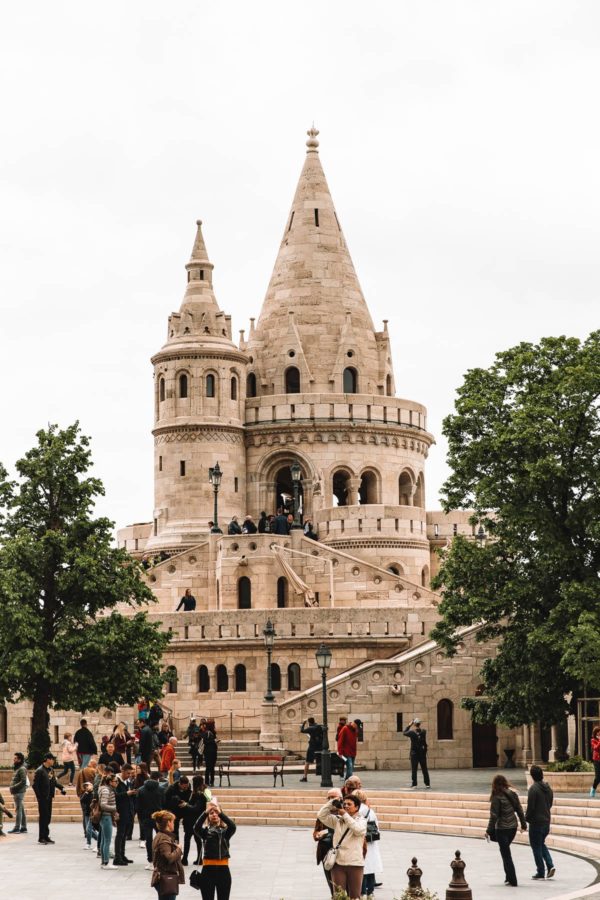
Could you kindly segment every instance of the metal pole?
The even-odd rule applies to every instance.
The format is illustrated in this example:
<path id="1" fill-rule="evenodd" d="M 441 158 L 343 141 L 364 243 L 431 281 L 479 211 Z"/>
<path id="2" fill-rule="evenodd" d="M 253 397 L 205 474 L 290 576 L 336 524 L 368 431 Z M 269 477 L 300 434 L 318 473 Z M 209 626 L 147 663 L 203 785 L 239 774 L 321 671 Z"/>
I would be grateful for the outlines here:
<path id="1" fill-rule="evenodd" d="M 293 528 L 297 529 L 302 527 L 299 517 L 299 493 L 298 482 L 294 480 L 293 482 L 294 502 L 294 517 Z"/>
<path id="2" fill-rule="evenodd" d="M 321 787 L 325 788 L 333 786 L 331 775 L 331 755 L 329 747 L 328 730 L 327 699 L 326 676 L 326 672 L 323 668 L 322 673 L 323 721 L 323 735 L 321 755 Z"/>
<path id="3" fill-rule="evenodd" d="M 222 533 L 222 532 L 218 525 L 218 487 L 214 485 L 214 511 L 213 515 L 214 523 L 210 533 Z"/>
<path id="4" fill-rule="evenodd" d="M 271 649 L 267 647 L 267 656 L 268 660 L 267 667 L 267 691 L 264 697 L 265 701 L 269 701 L 270 702 L 274 701 L 274 696 L 272 692 L 271 653 Z"/>
<path id="5" fill-rule="evenodd" d="M 233 741 L 233 712 L 230 712 L 230 740 Z"/>

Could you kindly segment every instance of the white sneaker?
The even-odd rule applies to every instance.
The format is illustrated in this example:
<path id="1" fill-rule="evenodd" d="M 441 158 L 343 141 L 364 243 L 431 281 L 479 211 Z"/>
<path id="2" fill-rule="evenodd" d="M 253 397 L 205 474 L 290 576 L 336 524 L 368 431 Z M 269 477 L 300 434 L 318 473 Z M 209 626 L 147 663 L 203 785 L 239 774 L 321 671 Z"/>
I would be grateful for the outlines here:
<path id="1" fill-rule="evenodd" d="M 147 863 L 144 868 L 146 869 L 144 870 L 153 870 L 154 867 L 152 863 Z"/>

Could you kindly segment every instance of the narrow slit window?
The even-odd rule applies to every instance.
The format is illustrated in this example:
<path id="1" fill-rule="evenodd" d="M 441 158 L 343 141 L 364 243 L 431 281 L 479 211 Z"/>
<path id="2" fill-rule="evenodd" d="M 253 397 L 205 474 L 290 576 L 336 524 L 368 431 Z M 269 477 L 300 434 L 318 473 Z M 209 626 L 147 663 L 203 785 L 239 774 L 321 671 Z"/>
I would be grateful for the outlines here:
<path id="1" fill-rule="evenodd" d="M 293 223 L 294 217 L 294 211 L 292 211 L 290 219 L 288 228 L 288 232 L 290 231 Z"/>
<path id="2" fill-rule="evenodd" d="M 314 216 L 315 226 L 319 228 L 319 211 L 316 207 L 314 210 Z"/>
<path id="3" fill-rule="evenodd" d="M 238 477 L 234 477 L 234 492 L 238 492 L 239 483 L 238 481 Z"/>
<path id="4" fill-rule="evenodd" d="M 209 398 L 215 398 L 215 376 L 212 374 L 208 374 L 206 377 L 206 396 Z"/>
<path id="5" fill-rule="evenodd" d="M 204 280 L 204 270 L 202 269 L 200 269 L 200 280 Z"/>
<path id="6" fill-rule="evenodd" d="M 159 457 L 159 471 L 161 471 L 162 473 L 163 467 L 163 459 L 162 455 L 160 456 Z"/>
<path id="7" fill-rule="evenodd" d="M 181 460 L 180 463 L 180 476 L 182 476 L 182 477 L 186 475 L 186 464 L 185 460 Z"/>
<path id="8" fill-rule="evenodd" d="M 339 221 L 337 215 L 337 214 L 334 210 L 334 214 L 337 226 L 339 231 L 341 231 L 341 229 Z"/>

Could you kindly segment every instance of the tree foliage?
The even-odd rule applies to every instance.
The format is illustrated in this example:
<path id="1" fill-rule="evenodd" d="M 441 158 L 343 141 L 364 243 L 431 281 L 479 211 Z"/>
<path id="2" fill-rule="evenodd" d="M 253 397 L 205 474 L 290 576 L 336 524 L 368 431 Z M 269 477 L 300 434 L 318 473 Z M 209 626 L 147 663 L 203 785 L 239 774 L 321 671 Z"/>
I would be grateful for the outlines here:
<path id="1" fill-rule="evenodd" d="M 477 640 L 498 639 L 498 653 L 487 660 L 482 671 L 486 696 L 465 702 L 477 720 L 494 720 L 511 726 L 535 721 L 558 722 L 566 710 L 565 692 L 576 691 L 584 680 L 600 689 L 600 579 L 600 332 L 593 332 L 585 342 L 565 337 L 544 339 L 537 345 L 524 343 L 497 355 L 491 368 L 469 370 L 459 390 L 454 413 L 445 419 L 443 429 L 449 443 L 449 462 L 453 472 L 443 487 L 444 510 L 473 509 L 473 524 L 484 526 L 488 539 L 483 546 L 459 536 L 445 553 L 435 587 L 442 589 L 441 620 L 431 635 L 453 654 L 459 627 L 483 622 Z"/>
<path id="2" fill-rule="evenodd" d="M 25 699 L 33 701 L 33 732 L 46 732 L 49 708 L 89 710 L 134 703 L 140 695 L 160 696 L 165 675 L 160 660 L 171 636 L 147 618 L 146 606 L 155 599 L 143 580 L 141 567 L 124 551 L 112 546 L 113 525 L 107 518 L 92 518 L 94 499 L 105 492 L 100 481 L 87 475 L 91 464 L 90 442 L 76 423 L 63 431 L 54 424 L 37 433 L 37 443 L 16 465 L 19 481 L 10 480 L 5 469 L 0 465 L 0 699 L 12 703 Z"/>

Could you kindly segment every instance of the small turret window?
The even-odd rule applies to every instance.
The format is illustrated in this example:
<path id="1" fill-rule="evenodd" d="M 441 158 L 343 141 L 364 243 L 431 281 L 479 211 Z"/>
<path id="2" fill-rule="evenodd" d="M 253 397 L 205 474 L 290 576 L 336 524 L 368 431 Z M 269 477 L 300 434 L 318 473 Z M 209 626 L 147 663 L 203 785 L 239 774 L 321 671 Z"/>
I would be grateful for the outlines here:
<path id="1" fill-rule="evenodd" d="M 343 373 L 343 393 L 357 393 L 358 387 L 358 375 L 357 370 L 353 367 L 347 367 Z"/>
<path id="2" fill-rule="evenodd" d="M 237 400 L 237 379 L 235 376 L 231 376 L 231 399 L 233 400 Z"/>
<path id="3" fill-rule="evenodd" d="M 294 218 L 294 211 L 292 211 L 290 219 L 288 229 L 288 233 L 291 229 Z"/>
<path id="4" fill-rule="evenodd" d="M 200 268 L 199 273 L 200 280 L 204 280 L 204 270 Z"/>
<path id="5" fill-rule="evenodd" d="M 300 375 L 299 369 L 296 367 L 289 367 L 285 373 L 285 393 L 300 393 L 301 388 Z"/>
<path id="6" fill-rule="evenodd" d="M 257 396 L 257 382 L 255 373 L 252 372 L 247 375 L 247 387 L 246 394 L 247 392 L 247 397 L 252 398 Z"/>
<path id="7" fill-rule="evenodd" d="M 216 389 L 215 380 L 215 376 L 212 374 L 208 374 L 206 377 L 206 396 L 210 398 L 215 398 L 215 387 Z"/>
<path id="8" fill-rule="evenodd" d="M 392 394 L 392 379 L 390 374 L 389 373 L 386 377 L 386 392 L 387 396 L 391 396 Z"/>
<path id="9" fill-rule="evenodd" d="M 181 374 L 179 378 L 179 397 L 184 399 L 188 397 L 188 376 L 185 374 Z"/>
<path id="10" fill-rule="evenodd" d="M 316 207 L 314 210 L 314 216 L 315 226 L 319 228 L 319 211 Z"/>
<path id="11" fill-rule="evenodd" d="M 164 378 L 160 378 L 159 385 L 159 399 L 161 402 L 165 400 L 165 380 Z"/>

